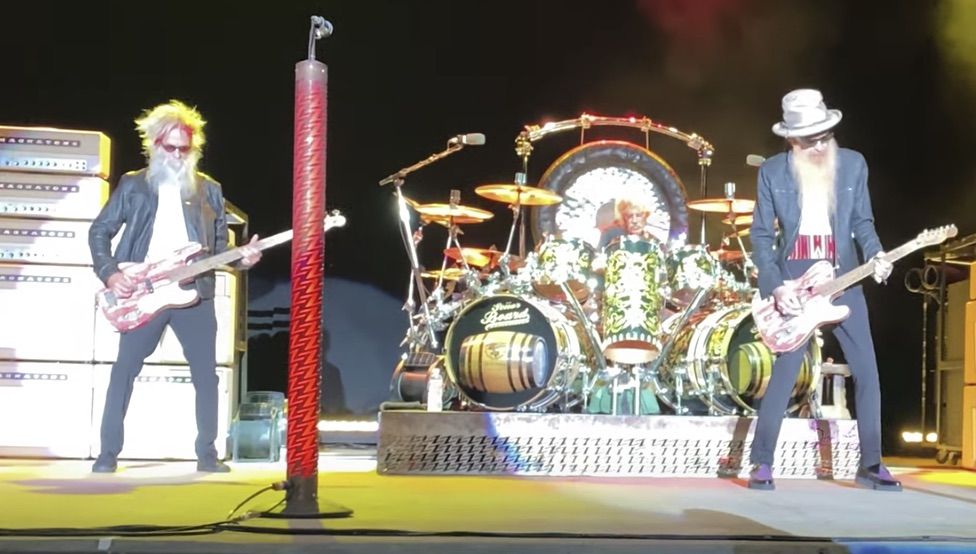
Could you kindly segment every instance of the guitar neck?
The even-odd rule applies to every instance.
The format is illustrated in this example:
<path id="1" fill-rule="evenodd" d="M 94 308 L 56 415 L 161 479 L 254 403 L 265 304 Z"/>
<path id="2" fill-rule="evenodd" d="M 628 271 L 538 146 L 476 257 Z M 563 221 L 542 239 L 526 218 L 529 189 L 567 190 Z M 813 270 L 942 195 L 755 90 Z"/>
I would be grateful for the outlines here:
<path id="1" fill-rule="evenodd" d="M 873 261 L 869 261 L 854 269 L 832 280 L 826 282 L 814 288 L 814 292 L 824 296 L 831 297 L 852 286 L 873 273 L 874 267 Z M 888 252 L 881 257 L 888 262 L 893 263 L 918 249 L 917 240 L 913 239 L 889 252 Z"/>
<path id="2" fill-rule="evenodd" d="M 244 257 L 239 248 L 235 248 L 176 269 L 169 274 L 171 280 L 178 282 L 186 280 L 224 265 L 230 264 Z M 258 241 L 252 245 L 259 250 L 264 250 L 290 241 L 293 237 L 293 230 L 288 230 Z"/>

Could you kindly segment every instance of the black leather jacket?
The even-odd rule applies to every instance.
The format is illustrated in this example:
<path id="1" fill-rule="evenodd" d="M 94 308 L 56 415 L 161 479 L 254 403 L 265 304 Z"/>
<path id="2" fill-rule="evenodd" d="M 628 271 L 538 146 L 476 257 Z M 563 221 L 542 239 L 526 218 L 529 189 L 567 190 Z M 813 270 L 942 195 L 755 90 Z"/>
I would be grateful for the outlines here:
<path id="1" fill-rule="evenodd" d="M 151 238 L 158 201 L 156 189 L 146 180 L 146 170 L 142 169 L 123 175 L 108 201 L 91 225 L 89 232 L 89 244 L 96 274 L 105 284 L 111 275 L 117 272 L 119 263 L 128 262 L 144 262 Z M 184 201 L 183 208 L 189 241 L 201 243 L 207 250 L 204 255 L 213 255 L 226 250 L 228 236 L 224 202 L 220 184 L 202 173 L 198 173 L 199 195 Z M 200 297 L 206 299 L 214 297 L 214 277 L 212 271 L 196 277 L 195 283 Z M 125 228 L 113 255 L 111 248 L 111 242 L 124 223 Z"/>

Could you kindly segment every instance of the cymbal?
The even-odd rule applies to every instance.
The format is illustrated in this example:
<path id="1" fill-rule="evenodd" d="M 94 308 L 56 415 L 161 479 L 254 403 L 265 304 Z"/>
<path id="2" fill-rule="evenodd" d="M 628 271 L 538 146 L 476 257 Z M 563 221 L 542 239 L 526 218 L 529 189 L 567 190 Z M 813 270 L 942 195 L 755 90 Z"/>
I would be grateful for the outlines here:
<path id="1" fill-rule="evenodd" d="M 729 238 L 748 236 L 752 230 L 748 227 L 738 229 L 737 231 L 732 231 L 724 235 L 724 239 L 731 239 Z"/>
<path id="2" fill-rule="evenodd" d="M 440 270 L 434 270 L 422 272 L 422 278 L 439 279 L 443 274 L 443 279 L 447 281 L 458 281 L 464 273 L 464 269 L 459 267 L 450 267 L 442 271 Z"/>
<path id="3" fill-rule="evenodd" d="M 744 259 L 744 252 L 737 250 L 729 250 L 722 249 L 711 252 L 713 255 L 723 262 L 736 262 Z"/>
<path id="4" fill-rule="evenodd" d="M 444 254 L 451 259 L 459 261 L 463 258 L 468 265 L 480 268 L 488 265 L 499 258 L 503 253 L 480 248 L 468 247 L 463 247 L 459 250 L 457 247 L 444 249 Z"/>
<path id="5" fill-rule="evenodd" d="M 464 247 L 459 251 L 457 247 L 445 249 L 444 253 L 447 257 L 459 261 L 463 256 L 468 265 L 491 270 L 498 266 L 500 259 L 505 252 L 499 250 L 468 247 Z M 515 269 L 521 265 L 521 260 L 520 256 L 509 254 L 509 265 L 510 269 Z"/>
<path id="6" fill-rule="evenodd" d="M 733 199 L 717 198 L 706 198 L 689 202 L 687 206 L 691 209 L 703 212 L 716 213 L 724 213 L 747 214 L 753 211 L 755 204 L 755 200 L 738 198 Z"/>
<path id="7" fill-rule="evenodd" d="M 428 221 L 452 221 L 457 224 L 476 223 L 490 219 L 495 215 L 490 212 L 480 209 L 462 205 L 451 206 L 450 204 L 438 203 L 416 205 L 415 210 Z"/>
<path id="8" fill-rule="evenodd" d="M 519 203 L 520 205 L 545 206 L 561 202 L 562 197 L 558 194 L 542 188 L 525 185 L 511 184 L 490 184 L 479 186 L 475 189 L 475 193 L 488 199 L 511 204 Z"/>
<path id="9" fill-rule="evenodd" d="M 722 223 L 727 225 L 731 225 L 734 223 L 736 227 L 747 226 L 752 224 L 753 218 L 752 212 L 745 214 L 741 214 L 737 215 L 733 218 L 729 216 L 727 216 L 722 219 Z"/>

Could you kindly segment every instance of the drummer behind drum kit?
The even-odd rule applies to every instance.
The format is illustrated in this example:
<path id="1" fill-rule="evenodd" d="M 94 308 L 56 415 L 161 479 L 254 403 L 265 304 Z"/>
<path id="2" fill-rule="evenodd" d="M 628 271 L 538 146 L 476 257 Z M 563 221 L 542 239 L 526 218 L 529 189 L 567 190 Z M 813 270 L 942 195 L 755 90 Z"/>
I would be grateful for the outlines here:
<path id="1" fill-rule="evenodd" d="M 505 250 L 460 245 L 460 226 L 475 225 L 493 217 L 492 212 L 461 204 L 458 191 L 452 191 L 449 203 L 421 204 L 407 199 L 401 190 L 405 175 L 466 145 L 453 139 L 445 151 L 385 179 L 380 184 L 395 184 L 405 245 L 412 265 L 406 309 L 411 325 L 402 344 L 408 349 L 393 377 L 394 398 L 411 401 L 423 400 L 428 379 L 446 378 L 443 398 L 427 398 L 428 407 L 471 410 L 637 414 L 749 415 L 756 412 L 771 373 L 774 355 L 757 334 L 750 311 L 754 269 L 743 245 L 755 202 L 734 196 L 734 185 L 727 183 L 724 198 L 704 198 L 690 202 L 676 173 L 647 147 L 649 133 L 660 133 L 683 141 L 699 155 L 702 197 L 713 148 L 706 140 L 644 118 L 608 118 L 584 114 L 581 118 L 526 128 L 515 141 L 524 166 L 513 183 L 481 185 L 473 190 L 478 196 L 508 205 L 513 215 Z M 622 141 L 585 142 L 556 161 L 534 187 L 526 184 L 527 165 L 533 142 L 549 134 L 572 129 L 583 131 L 597 124 L 638 128 L 645 134 L 645 147 Z M 789 411 L 816 410 L 814 395 L 821 364 L 819 340 L 811 340 L 793 395 Z M 423 270 L 416 249 L 424 235 L 410 223 L 412 212 L 425 224 L 436 223 L 448 229 L 440 270 Z M 704 242 L 704 216 L 722 217 L 729 230 L 721 241 L 740 248 L 712 250 Z M 701 244 L 687 242 L 688 208 L 702 216 Z M 536 248 L 525 253 L 526 208 L 532 209 Z"/>

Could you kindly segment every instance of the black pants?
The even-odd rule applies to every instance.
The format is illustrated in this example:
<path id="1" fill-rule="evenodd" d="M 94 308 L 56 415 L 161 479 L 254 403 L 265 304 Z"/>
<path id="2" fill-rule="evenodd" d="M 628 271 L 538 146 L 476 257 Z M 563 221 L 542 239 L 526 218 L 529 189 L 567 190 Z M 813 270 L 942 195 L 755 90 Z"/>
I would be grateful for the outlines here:
<path id="1" fill-rule="evenodd" d="M 218 405 L 218 379 L 216 373 L 216 320 L 213 299 L 208 299 L 189 307 L 164 310 L 143 326 L 121 334 L 117 360 L 112 367 L 101 425 L 101 456 L 116 458 L 122 450 L 124 438 L 124 419 L 132 393 L 134 381 L 141 371 L 145 359 L 154 352 L 167 325 L 172 329 L 182 345 L 184 354 L 190 366 L 191 378 L 195 391 L 195 405 L 197 432 L 195 450 L 199 460 L 216 461 L 217 453 L 214 443 L 217 437 Z"/>
<path id="2" fill-rule="evenodd" d="M 878 370 L 865 299 L 861 287 L 855 287 L 844 292 L 834 303 L 848 306 L 851 310 L 850 317 L 833 327 L 833 333 L 842 349 L 854 381 L 855 391 L 855 404 L 860 445 L 861 465 L 867 467 L 881 462 L 880 388 Z M 751 463 L 756 464 L 773 464 L 776 445 L 782 421 L 808 345 L 794 351 L 781 354 L 776 359 L 767 389 L 761 401 L 751 452 Z M 791 278 L 797 278 L 817 260 L 787 261 L 787 272 Z"/>

